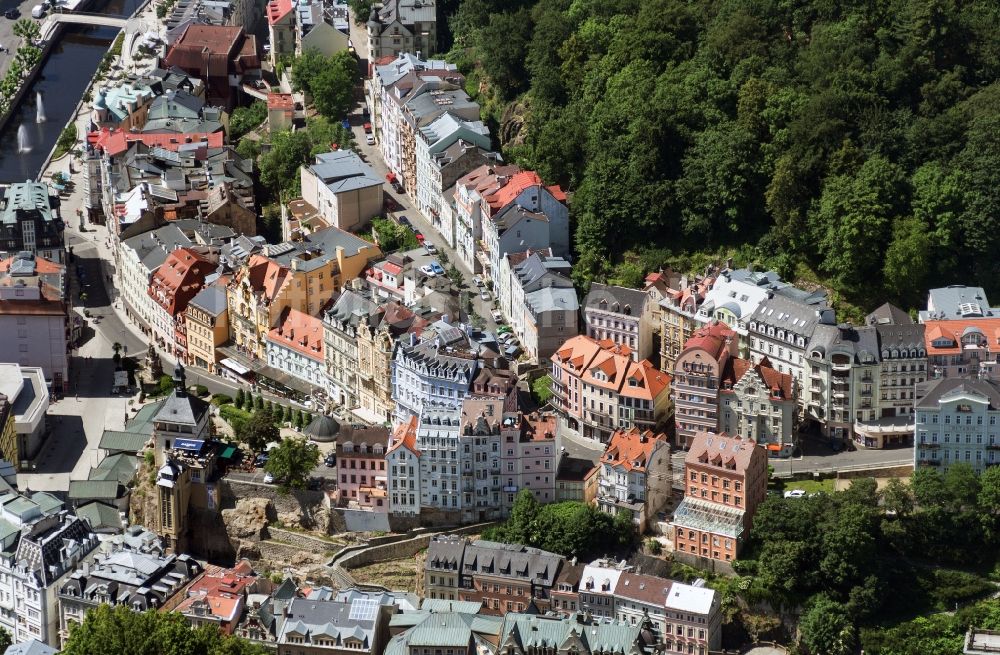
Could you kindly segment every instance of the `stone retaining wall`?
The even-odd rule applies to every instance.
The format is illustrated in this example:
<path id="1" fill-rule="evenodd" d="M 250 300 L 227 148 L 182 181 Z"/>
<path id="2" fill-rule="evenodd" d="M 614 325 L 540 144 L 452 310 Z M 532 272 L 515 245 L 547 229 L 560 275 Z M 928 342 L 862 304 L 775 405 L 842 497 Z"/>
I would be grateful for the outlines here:
<path id="1" fill-rule="evenodd" d="M 283 494 L 276 486 L 259 483 L 235 480 L 231 478 L 223 478 L 220 482 L 221 508 L 234 508 L 236 499 L 241 498 L 265 498 L 270 500 L 278 513 L 293 512 L 301 512 L 303 516 L 310 517 L 314 515 L 316 510 L 322 507 L 325 492 L 306 490 L 292 489 Z"/>
<path id="2" fill-rule="evenodd" d="M 271 539 L 292 545 L 302 550 L 313 553 L 320 554 L 338 550 L 341 546 L 340 544 L 329 542 L 319 538 L 269 525 L 267 531 Z"/>
<path id="3" fill-rule="evenodd" d="M 410 557 L 427 547 L 432 537 L 441 532 L 423 534 L 396 542 L 367 547 L 343 557 L 338 563 L 345 569 L 350 569 L 386 561 Z M 447 531 L 448 534 L 475 534 L 496 523 L 488 523 L 471 525 Z"/>

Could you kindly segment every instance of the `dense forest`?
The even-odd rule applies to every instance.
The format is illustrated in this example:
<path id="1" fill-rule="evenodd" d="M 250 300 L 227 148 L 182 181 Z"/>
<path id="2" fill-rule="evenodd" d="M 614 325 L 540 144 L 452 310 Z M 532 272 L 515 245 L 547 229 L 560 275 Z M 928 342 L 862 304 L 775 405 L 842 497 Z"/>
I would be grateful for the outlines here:
<path id="1" fill-rule="evenodd" d="M 468 86 L 495 122 L 506 156 L 573 191 L 577 280 L 582 284 L 597 278 L 634 282 L 643 270 L 691 253 L 733 253 L 739 261 L 774 267 L 787 276 L 820 279 L 861 305 L 891 299 L 912 307 L 921 302 L 926 286 L 962 281 L 1000 291 L 1000 86 L 1000 4 L 989 0 L 891 0 L 884 2 L 813 0 L 450 0 L 451 56 L 468 76 Z"/>

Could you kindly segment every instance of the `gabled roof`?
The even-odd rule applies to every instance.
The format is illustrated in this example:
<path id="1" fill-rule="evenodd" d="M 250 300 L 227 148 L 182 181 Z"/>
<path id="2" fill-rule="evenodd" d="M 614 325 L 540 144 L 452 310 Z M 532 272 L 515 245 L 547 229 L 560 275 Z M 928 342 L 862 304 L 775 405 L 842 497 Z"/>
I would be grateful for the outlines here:
<path id="1" fill-rule="evenodd" d="M 419 422 L 419 418 L 415 415 L 407 421 L 398 425 L 393 431 L 386 454 L 390 453 L 403 446 L 419 457 L 420 453 L 416 446 L 416 439 Z"/>
<path id="2" fill-rule="evenodd" d="M 726 433 L 714 434 L 707 432 L 697 432 L 692 440 L 685 461 L 685 465 L 710 465 L 744 474 L 749 467 L 756 453 L 758 457 L 764 457 L 762 448 L 754 440 L 737 436 L 731 436 Z"/>
<path id="3" fill-rule="evenodd" d="M 292 0 L 271 0 L 267 5 L 266 13 L 269 25 L 274 25 L 291 12 L 293 8 L 293 4 Z"/>
<path id="4" fill-rule="evenodd" d="M 626 430 L 622 429 L 616 430 L 612 435 L 605 451 L 601 458 L 601 463 L 612 467 L 621 467 L 627 472 L 636 472 L 645 473 L 649 464 L 650 456 L 658 446 L 667 444 L 667 436 L 662 433 L 657 434 L 650 430 L 642 430 L 634 426 Z"/>

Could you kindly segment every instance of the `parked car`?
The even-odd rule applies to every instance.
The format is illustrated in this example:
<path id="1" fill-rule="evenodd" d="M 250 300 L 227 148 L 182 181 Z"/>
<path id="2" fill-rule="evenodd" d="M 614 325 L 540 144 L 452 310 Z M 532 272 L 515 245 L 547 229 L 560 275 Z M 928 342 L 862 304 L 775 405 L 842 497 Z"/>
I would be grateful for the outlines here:
<path id="1" fill-rule="evenodd" d="M 7 10 L 4 14 L 4 17 L 8 19 L 14 20 L 20 17 L 20 13 L 19 9 L 15 7 Z"/>
<path id="2" fill-rule="evenodd" d="M 376 145 L 375 144 L 375 139 L 373 135 L 369 133 L 369 134 L 366 135 L 366 141 L 367 145 L 372 146 Z"/>
<path id="3" fill-rule="evenodd" d="M 414 235 L 418 243 L 422 244 L 425 240 L 425 238 L 423 234 L 418 230 L 414 230 Z"/>
<path id="4" fill-rule="evenodd" d="M 480 287 L 484 286 L 484 284 L 483 279 L 478 275 L 474 275 L 473 280 L 474 284 L 478 287 Z"/>
<path id="5" fill-rule="evenodd" d="M 269 457 L 268 453 L 262 453 L 257 455 L 254 461 L 254 466 L 258 468 L 265 466 L 268 461 Z"/>
<path id="6" fill-rule="evenodd" d="M 436 275 L 440 276 L 445 275 L 445 271 L 441 265 L 436 261 L 432 261 L 429 265 Z"/>
<path id="7" fill-rule="evenodd" d="M 481 299 L 485 301 L 490 301 L 491 300 L 491 296 L 489 292 L 487 290 L 483 289 L 480 293 L 480 295 Z"/>
<path id="8" fill-rule="evenodd" d="M 370 122 L 365 122 L 363 127 L 366 134 L 371 134 L 372 132 L 372 126 Z"/>
<path id="9" fill-rule="evenodd" d="M 419 269 L 421 272 L 429 277 L 435 277 L 438 275 L 430 264 L 427 264 L 420 267 Z"/>
<path id="10" fill-rule="evenodd" d="M 504 322 L 504 318 L 502 313 L 498 310 L 495 309 L 491 311 L 492 318 L 495 322 L 499 324 Z M 503 332 L 506 333 L 508 332 Z"/>
<path id="11" fill-rule="evenodd" d="M 330 453 L 324 458 L 324 463 L 326 467 L 331 468 L 335 467 L 336 463 L 336 458 L 334 453 Z"/>
<path id="12" fill-rule="evenodd" d="M 423 245 L 426 251 L 430 254 L 437 254 L 438 251 L 433 243 L 429 241 L 425 241 Z"/>
<path id="13" fill-rule="evenodd" d="M 270 472 L 266 472 L 264 477 L 263 480 L 264 483 L 269 484 L 273 483 L 275 478 L 274 477 Z"/>
<path id="14" fill-rule="evenodd" d="M 806 491 L 798 489 L 793 490 L 785 491 L 784 494 L 784 498 L 802 498 L 806 496 Z"/>
<path id="15" fill-rule="evenodd" d="M 350 130 L 350 124 L 348 119 L 344 118 L 343 120 L 342 118 L 341 124 L 344 130 Z"/>
<path id="16" fill-rule="evenodd" d="M 397 218 L 397 222 L 401 225 L 409 227 L 411 226 L 411 224 L 408 218 L 404 215 L 405 216 L 398 216 Z"/>

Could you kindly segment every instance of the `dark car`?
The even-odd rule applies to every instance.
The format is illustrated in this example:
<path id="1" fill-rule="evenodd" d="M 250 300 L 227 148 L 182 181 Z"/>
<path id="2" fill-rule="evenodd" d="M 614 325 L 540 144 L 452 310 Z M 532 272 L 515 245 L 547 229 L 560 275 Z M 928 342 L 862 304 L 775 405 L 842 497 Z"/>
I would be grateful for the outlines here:
<path id="1" fill-rule="evenodd" d="M 335 454 L 331 453 L 325 457 L 324 462 L 325 466 L 329 468 L 333 468 L 336 464 L 336 459 Z"/>
<path id="2" fill-rule="evenodd" d="M 4 12 L 4 17 L 12 20 L 16 19 L 20 17 L 20 11 L 16 8 L 12 8 Z"/>
<path id="3" fill-rule="evenodd" d="M 407 227 L 411 226 L 411 224 L 409 220 L 406 216 L 400 216 L 396 219 L 400 225 L 408 226 Z"/>
<path id="4" fill-rule="evenodd" d="M 266 465 L 269 459 L 269 455 L 266 453 L 261 453 L 255 458 L 254 463 L 254 467 L 260 468 Z"/>

